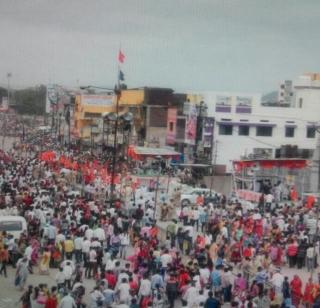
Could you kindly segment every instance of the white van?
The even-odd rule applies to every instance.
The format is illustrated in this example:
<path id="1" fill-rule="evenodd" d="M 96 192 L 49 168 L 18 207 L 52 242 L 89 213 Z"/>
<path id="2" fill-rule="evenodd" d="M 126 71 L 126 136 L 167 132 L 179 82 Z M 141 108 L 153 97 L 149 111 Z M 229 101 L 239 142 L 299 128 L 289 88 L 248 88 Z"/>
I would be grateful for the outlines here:
<path id="1" fill-rule="evenodd" d="M 20 216 L 0 216 L 0 232 L 5 230 L 8 234 L 12 234 L 15 238 L 20 238 L 20 234 L 27 230 L 27 223 L 24 217 Z"/>

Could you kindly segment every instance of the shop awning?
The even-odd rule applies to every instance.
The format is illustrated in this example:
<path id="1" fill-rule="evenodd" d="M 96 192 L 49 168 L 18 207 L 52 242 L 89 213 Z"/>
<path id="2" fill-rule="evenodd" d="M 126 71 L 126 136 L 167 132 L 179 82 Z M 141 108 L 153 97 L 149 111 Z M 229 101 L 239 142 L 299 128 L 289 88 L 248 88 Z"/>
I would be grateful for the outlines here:
<path id="1" fill-rule="evenodd" d="M 180 153 L 170 149 L 164 148 L 143 147 L 137 146 L 130 146 L 128 150 L 128 154 L 131 158 L 140 160 L 144 158 L 160 156 L 166 158 L 179 158 L 180 154 Z"/>

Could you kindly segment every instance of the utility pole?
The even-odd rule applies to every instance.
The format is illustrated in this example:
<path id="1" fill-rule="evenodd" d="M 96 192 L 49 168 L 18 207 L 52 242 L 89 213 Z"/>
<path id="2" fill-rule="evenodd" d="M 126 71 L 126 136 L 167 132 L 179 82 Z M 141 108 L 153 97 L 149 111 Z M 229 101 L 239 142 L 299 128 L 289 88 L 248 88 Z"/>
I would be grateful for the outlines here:
<path id="1" fill-rule="evenodd" d="M 210 190 L 210 196 L 212 195 L 212 191 L 214 183 L 214 179 L 215 169 L 217 157 L 217 141 L 214 142 L 214 147 L 213 151 L 214 151 L 213 155 L 213 159 L 211 173 Z"/>
<path id="2" fill-rule="evenodd" d="M 113 148 L 112 167 L 111 180 L 110 191 L 111 199 L 115 198 L 114 197 L 115 187 L 115 177 L 116 167 L 117 147 L 117 135 L 118 131 L 119 111 L 119 102 L 121 94 L 121 91 L 119 81 L 118 83 L 118 87 L 115 87 L 115 91 L 114 92 L 116 95 L 116 117 L 115 121 L 114 140 Z"/>
<path id="3" fill-rule="evenodd" d="M 10 105 L 10 97 L 11 99 L 10 94 L 10 78 L 12 77 L 12 73 L 8 72 L 7 75 L 7 98 L 8 108 Z"/>
<path id="4" fill-rule="evenodd" d="M 194 153 L 196 157 L 196 161 L 194 162 L 198 162 L 199 161 L 198 156 L 198 148 L 200 140 L 202 140 L 203 121 L 203 115 L 204 113 L 207 109 L 207 107 L 204 101 L 201 101 L 197 109 L 198 109 L 197 121 L 196 132 L 196 137 Z"/>

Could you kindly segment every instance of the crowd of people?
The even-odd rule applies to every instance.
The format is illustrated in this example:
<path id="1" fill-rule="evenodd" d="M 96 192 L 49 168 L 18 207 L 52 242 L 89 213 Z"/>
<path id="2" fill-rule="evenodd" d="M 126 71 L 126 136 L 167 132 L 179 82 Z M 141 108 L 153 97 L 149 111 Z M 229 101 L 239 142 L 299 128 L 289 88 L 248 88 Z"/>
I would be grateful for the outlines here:
<path id="1" fill-rule="evenodd" d="M 1 215 L 20 215 L 27 220 L 27 230 L 16 237 L 8 231 L 2 231 L 0 241 L 0 275 L 9 276 L 7 266 L 15 268 L 14 282 L 17 289 L 21 291 L 20 304 L 24 307 L 62 308 L 85 307 L 142 307 L 192 307 L 196 308 L 235 307 L 247 308 L 254 307 L 320 307 L 320 277 L 316 276 L 317 263 L 319 251 L 317 234 L 318 224 L 316 208 L 304 205 L 303 200 L 288 200 L 279 204 L 268 198 L 255 205 L 217 195 L 214 202 L 207 202 L 200 195 L 195 204 L 180 207 L 177 196 L 166 196 L 166 192 L 160 192 L 158 205 L 165 208 L 169 205 L 176 209 L 157 213 L 154 187 L 124 187 L 125 196 L 118 195 L 114 202 L 109 202 L 110 185 L 97 180 L 79 178 L 79 174 L 65 171 L 59 164 L 41 160 L 38 151 L 29 150 L 26 154 L 21 148 L 10 150 L 8 160 L 0 162 Z M 52 285 L 41 280 L 37 286 L 28 284 L 29 275 L 51 275 L 56 282 Z M 303 269 L 310 272 L 310 280 L 304 281 L 298 274 L 291 277 L 285 273 L 291 268 Z M 83 153 L 64 149 L 63 153 L 56 152 L 57 157 L 64 155 L 76 160 L 84 160 Z M 93 288 L 87 289 L 88 282 L 92 282 Z M 159 220 L 168 220 L 164 224 Z"/>

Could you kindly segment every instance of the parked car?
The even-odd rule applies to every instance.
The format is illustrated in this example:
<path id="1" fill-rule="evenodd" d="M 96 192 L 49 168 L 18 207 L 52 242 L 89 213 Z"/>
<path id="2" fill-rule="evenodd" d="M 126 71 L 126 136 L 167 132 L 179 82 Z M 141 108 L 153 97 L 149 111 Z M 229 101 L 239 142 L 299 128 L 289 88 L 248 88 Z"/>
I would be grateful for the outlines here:
<path id="1" fill-rule="evenodd" d="M 201 194 L 202 195 L 209 195 L 210 191 L 210 189 L 206 188 L 191 188 L 191 189 L 183 191 L 181 194 L 181 205 L 184 206 L 192 204 L 195 204 L 196 202 L 197 197 Z M 215 194 L 214 190 L 213 192 L 212 190 L 212 194 Z"/>

